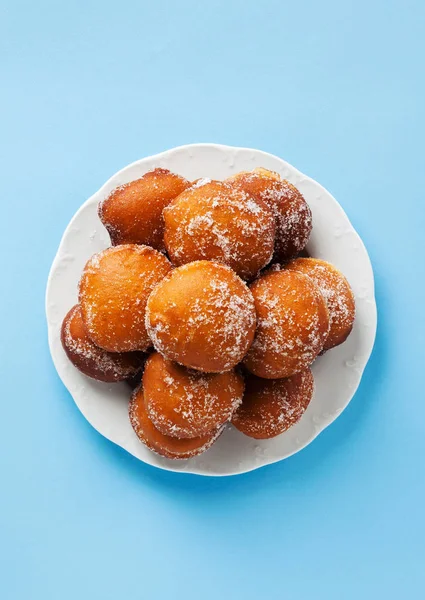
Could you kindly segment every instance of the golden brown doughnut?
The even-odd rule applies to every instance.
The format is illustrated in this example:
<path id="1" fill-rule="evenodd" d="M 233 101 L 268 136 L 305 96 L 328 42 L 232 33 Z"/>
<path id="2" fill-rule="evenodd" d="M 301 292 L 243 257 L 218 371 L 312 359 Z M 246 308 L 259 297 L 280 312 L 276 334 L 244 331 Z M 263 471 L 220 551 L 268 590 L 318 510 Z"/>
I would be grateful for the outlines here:
<path id="1" fill-rule="evenodd" d="M 196 261 L 173 270 L 153 291 L 148 300 L 146 315 L 146 327 L 155 348 L 168 359 L 173 360 L 187 367 L 206 372 L 221 372 L 230 370 L 243 359 L 251 344 L 255 333 L 256 315 L 252 294 L 246 285 L 229 267 L 209 261 Z"/>
<path id="2" fill-rule="evenodd" d="M 190 182 L 166 169 L 157 168 L 146 173 L 139 179 L 118 187 L 106 198 L 99 203 L 98 212 L 100 219 L 108 231 L 113 245 L 132 243 L 149 245 L 159 250 L 164 250 L 163 235 L 164 224 L 162 214 L 163 209 L 177 196 L 189 186 Z"/>
<path id="3" fill-rule="evenodd" d="M 314 389 L 314 381 L 312 371 L 308 368 L 288 378 L 268 380 L 251 375 L 246 376 L 246 384 L 243 402 L 232 417 L 232 424 L 240 431 L 250 437 L 258 439 L 269 439 L 281 434 L 298 421 L 305 411 L 312 398 Z"/>
<path id="4" fill-rule="evenodd" d="M 75 305 L 67 314 L 63 321 L 61 331 L 61 339 L 62 345 L 70 361 L 84 374 L 94 379 L 105 382 L 114 382 L 121 381 L 136 375 L 142 366 L 142 354 L 138 352 L 120 353 L 110 353 L 96 346 L 87 336 L 83 323 L 79 306 Z"/>
<path id="5" fill-rule="evenodd" d="M 204 435 L 228 421 L 242 400 L 244 385 L 243 378 L 233 371 L 222 373 L 202 373 L 198 371 L 190 370 L 176 363 L 165 358 L 158 353 L 152 353 L 147 361 L 143 377 L 143 389 L 147 413 L 153 424 L 162 434 L 182 438 L 198 437 Z"/>
<path id="6" fill-rule="evenodd" d="M 165 226 L 164 237 L 166 248 L 172 262 L 178 266 L 201 259 L 212 260 L 228 265 L 242 278 L 249 279 L 255 276 L 272 259 L 274 244 L 275 224 L 272 212 L 266 203 L 225 182 L 202 179 L 181 194 L 164 209 Z"/>
<path id="7" fill-rule="evenodd" d="M 171 265 L 164 255 L 150 247 L 131 244 L 109 248 L 93 256 L 86 264 L 79 284 L 79 300 L 82 318 L 88 335 L 95 344 L 111 352 L 123 352 L 135 350 L 145 351 L 151 344 L 145 328 L 145 314 L 147 298 L 156 284 L 170 271 Z"/>
<path id="8" fill-rule="evenodd" d="M 326 303 L 319 289 L 309 277 L 285 269 L 284 271 L 272 271 L 260 277 L 250 287 L 254 297 L 258 320 L 255 339 L 244 361 L 246 368 L 255 375 L 268 379 L 288 377 L 307 368 L 321 351 L 329 331 L 329 316 Z"/>
<path id="9" fill-rule="evenodd" d="M 278 261 L 284 261 L 294 257 L 306 247 L 312 228 L 312 218 L 311 211 L 303 196 L 296 187 L 280 177 L 278 173 L 261 168 L 257 168 L 252 171 L 238 173 L 226 180 L 233 185 L 266 202 L 274 213 L 276 221 L 276 237 L 274 259 Z"/>
<path id="10" fill-rule="evenodd" d="M 129 415 L 131 424 L 138 438 L 151 450 L 162 456 L 171 459 L 185 459 L 193 457 L 202 453 L 208 449 L 216 440 L 223 431 L 223 426 L 216 429 L 200 437 L 190 438 L 180 438 L 163 435 L 154 426 L 147 415 L 142 386 L 139 386 L 133 393 L 129 407 Z"/>
<path id="11" fill-rule="evenodd" d="M 316 284 L 319 288 L 325 299 L 328 307 L 330 320 L 330 330 L 324 346 L 323 350 L 328 350 L 342 343 L 346 340 L 352 329 L 355 316 L 355 301 L 353 293 L 347 280 L 342 273 L 331 264 L 323 260 L 312 258 L 299 258 L 287 264 L 286 269 L 302 273 L 310 277 Z"/>

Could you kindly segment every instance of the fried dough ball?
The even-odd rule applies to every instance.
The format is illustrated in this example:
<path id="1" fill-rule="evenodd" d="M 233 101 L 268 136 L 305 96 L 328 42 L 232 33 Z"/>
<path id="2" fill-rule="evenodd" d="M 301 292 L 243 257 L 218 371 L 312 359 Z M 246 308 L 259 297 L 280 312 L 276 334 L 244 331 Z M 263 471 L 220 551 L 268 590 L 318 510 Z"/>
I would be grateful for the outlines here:
<path id="1" fill-rule="evenodd" d="M 281 434 L 293 425 L 301 418 L 312 398 L 314 390 L 314 381 L 312 371 L 308 368 L 288 378 L 268 380 L 251 375 L 246 376 L 246 386 L 242 404 L 233 415 L 232 424 L 240 431 L 250 437 L 258 439 L 269 439 Z"/>
<path id="2" fill-rule="evenodd" d="M 81 316 L 80 306 L 76 305 L 67 313 L 63 321 L 61 331 L 61 339 L 62 345 L 69 359 L 83 374 L 99 381 L 108 382 L 114 382 L 121 381 L 134 376 L 139 372 L 142 366 L 142 354 L 137 352 L 125 353 L 109 353 L 95 345 L 89 338 L 86 333 Z"/>
<path id="3" fill-rule="evenodd" d="M 155 348 L 168 359 L 173 360 L 187 367 L 206 372 L 221 372 L 230 370 L 243 359 L 251 344 L 255 333 L 256 316 L 253 297 L 247 286 L 229 267 L 209 261 L 196 261 L 173 270 L 153 291 L 148 300 L 146 315 L 146 327 Z"/>
<path id="4" fill-rule="evenodd" d="M 202 436 L 193 438 L 180 438 L 164 435 L 157 430 L 152 423 L 147 415 L 142 386 L 139 386 L 133 393 L 129 408 L 129 415 L 131 424 L 137 436 L 149 449 L 164 457 L 171 459 L 185 459 L 193 457 L 202 453 L 208 449 L 216 440 L 222 432 L 224 427 L 222 426 Z"/>
<path id="5" fill-rule="evenodd" d="M 329 315 L 325 300 L 314 282 L 307 276 L 287 270 L 283 271 L 272 271 L 257 279 L 250 287 L 254 297 L 258 320 L 255 339 L 244 361 L 246 368 L 255 375 L 268 379 L 288 377 L 307 368 L 313 361 L 322 349 L 329 331 Z"/>
<path id="6" fill-rule="evenodd" d="M 148 358 L 143 377 L 143 388 L 147 413 L 153 424 L 162 434 L 182 438 L 191 438 L 204 435 L 228 421 L 242 400 L 244 385 L 242 376 L 232 371 L 224 373 L 203 373 L 185 368 L 165 358 L 160 353 L 154 353 Z"/>
<path id="7" fill-rule="evenodd" d="M 165 230 L 164 237 L 166 248 L 172 262 L 178 266 L 201 259 L 212 260 L 228 265 L 242 278 L 251 279 L 272 259 L 274 244 L 275 224 L 272 212 L 266 203 L 224 182 L 202 179 L 178 196 L 164 211 Z"/>
<path id="8" fill-rule="evenodd" d="M 276 235 L 274 259 L 278 261 L 285 261 L 294 257 L 306 247 L 312 228 L 312 218 L 311 211 L 303 196 L 296 187 L 280 177 L 278 173 L 261 168 L 257 168 L 250 172 L 240 172 L 225 180 L 233 185 L 266 202 L 272 210 L 276 220 Z"/>
<path id="9" fill-rule="evenodd" d="M 319 288 L 326 301 L 328 307 L 330 320 L 330 330 L 323 349 L 325 351 L 341 344 L 346 340 L 352 329 L 355 316 L 355 302 L 353 293 L 347 280 L 342 273 L 331 264 L 323 260 L 312 258 L 299 258 L 287 264 L 286 269 L 304 274 L 310 277 Z"/>
<path id="10" fill-rule="evenodd" d="M 171 265 L 164 255 L 150 247 L 129 244 L 109 248 L 93 256 L 86 264 L 79 284 L 79 300 L 83 322 L 89 338 L 98 346 L 110 352 L 125 352 L 135 350 L 145 351 L 151 344 L 145 328 L 145 313 L 147 299 L 152 290 L 171 269 Z"/>
<path id="11" fill-rule="evenodd" d="M 98 212 L 100 219 L 108 231 L 112 245 L 132 243 L 149 245 L 159 250 L 164 250 L 163 234 L 164 226 L 162 214 L 163 209 L 177 196 L 189 186 L 190 182 L 166 169 L 157 168 L 146 173 L 139 179 L 118 187 L 106 198 L 99 203 Z"/>

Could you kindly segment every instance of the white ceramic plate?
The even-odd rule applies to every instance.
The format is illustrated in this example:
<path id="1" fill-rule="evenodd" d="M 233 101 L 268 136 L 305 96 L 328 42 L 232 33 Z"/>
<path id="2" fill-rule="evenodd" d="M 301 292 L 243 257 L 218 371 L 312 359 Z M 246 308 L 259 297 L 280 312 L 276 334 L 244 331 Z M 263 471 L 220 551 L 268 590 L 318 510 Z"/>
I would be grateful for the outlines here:
<path id="1" fill-rule="evenodd" d="M 338 202 L 321 186 L 278 157 L 257 150 L 209 144 L 195 144 L 175 148 L 157 155 L 139 160 L 118 172 L 78 210 L 65 231 L 51 269 L 47 285 L 46 306 L 50 350 L 58 373 L 82 413 L 98 432 L 144 462 L 163 469 L 206 475 L 231 475 L 246 472 L 283 459 L 297 452 L 307 445 L 345 409 L 357 388 L 373 347 L 377 321 L 373 274 L 367 251 Z M 313 232 L 307 248 L 312 256 L 324 259 L 336 265 L 347 277 L 355 293 L 357 311 L 354 329 L 345 344 L 328 352 L 314 363 L 315 394 L 306 412 L 298 423 L 286 432 L 271 440 L 256 440 L 246 437 L 229 425 L 216 444 L 204 454 L 195 458 L 181 461 L 164 459 L 149 451 L 138 439 L 130 426 L 127 409 L 130 391 L 125 383 L 111 385 L 94 381 L 81 374 L 67 359 L 60 342 L 60 330 L 63 317 L 77 301 L 77 286 L 83 267 L 91 255 L 109 246 L 109 236 L 97 217 L 97 204 L 117 186 L 138 178 L 153 167 L 165 167 L 191 180 L 202 177 L 223 179 L 239 171 L 252 169 L 260 166 L 276 171 L 299 188 L 313 211 Z"/>

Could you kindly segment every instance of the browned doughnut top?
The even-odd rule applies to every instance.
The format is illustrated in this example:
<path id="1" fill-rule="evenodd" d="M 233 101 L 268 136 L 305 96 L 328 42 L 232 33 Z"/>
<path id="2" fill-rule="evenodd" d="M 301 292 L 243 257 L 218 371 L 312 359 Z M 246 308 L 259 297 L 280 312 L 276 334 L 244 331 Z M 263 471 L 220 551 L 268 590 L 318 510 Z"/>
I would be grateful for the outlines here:
<path id="1" fill-rule="evenodd" d="M 346 340 L 352 329 L 354 323 L 355 313 L 355 301 L 353 293 L 347 280 L 342 273 L 331 264 L 323 260 L 312 258 L 299 258 L 289 263 L 286 268 L 290 270 L 302 273 L 310 277 L 316 284 L 319 288 L 327 303 L 330 319 L 330 330 L 323 349 L 327 350 L 336 346 L 342 343 Z"/>
<path id="2" fill-rule="evenodd" d="M 258 320 L 255 339 L 244 361 L 246 368 L 257 376 L 269 379 L 288 377 L 307 368 L 322 349 L 329 330 L 329 314 L 324 298 L 312 280 L 308 276 L 289 271 L 271 271 L 256 280 L 250 287 L 254 297 Z"/>
<path id="3" fill-rule="evenodd" d="M 309 368 L 288 378 L 268 380 L 251 375 L 246 376 L 246 386 L 242 404 L 233 415 L 232 424 L 245 435 L 259 439 L 265 439 L 272 438 L 282 433 L 297 422 L 305 411 L 312 398 L 314 389 L 314 380 L 311 371 Z"/>
<path id="4" fill-rule="evenodd" d="M 284 261 L 294 257 L 306 247 L 312 228 L 312 218 L 311 211 L 300 191 L 286 180 L 282 179 L 278 173 L 261 168 L 257 168 L 250 172 L 240 172 L 226 180 L 233 185 L 266 202 L 275 214 L 276 224 L 275 260 Z"/>
<path id="5" fill-rule="evenodd" d="M 111 352 L 123 352 L 135 350 L 146 350 L 151 344 L 145 328 L 145 314 L 147 298 L 156 284 L 170 271 L 171 265 L 164 255 L 150 247 L 129 244 L 109 248 L 93 256 L 86 264 L 79 284 L 79 299 L 83 321 L 88 335 L 95 344 Z"/>
<path id="6" fill-rule="evenodd" d="M 63 321 L 61 331 L 61 339 L 63 347 L 70 361 L 84 374 L 94 379 L 105 382 L 116 382 L 135 376 L 142 367 L 142 354 L 138 352 L 124 353 L 110 353 L 96 346 L 89 338 L 86 333 L 81 316 L 80 307 L 76 304 L 67 314 Z"/>
<path id="7" fill-rule="evenodd" d="M 173 270 L 153 291 L 147 303 L 146 326 L 154 346 L 164 356 L 185 366 L 206 372 L 217 372 L 228 371 L 242 360 L 253 340 L 255 329 L 256 317 L 254 303 L 251 292 L 241 279 L 228 267 L 210 261 L 196 261 Z"/>
<path id="8" fill-rule="evenodd" d="M 187 438 L 204 435 L 228 421 L 242 400 L 244 387 L 243 378 L 233 371 L 214 374 L 190 370 L 164 358 L 158 353 L 154 353 L 148 358 L 143 377 L 143 389 L 148 416 L 159 431 L 165 435 Z"/>
<path id="9" fill-rule="evenodd" d="M 147 414 L 144 400 L 142 387 L 138 387 L 133 393 L 129 408 L 129 415 L 131 424 L 138 438 L 151 450 L 162 456 L 171 459 L 185 459 L 193 457 L 200 454 L 208 449 L 216 440 L 223 431 L 223 427 L 219 427 L 214 431 L 200 437 L 192 438 L 178 438 L 164 435 L 157 430 L 149 419 Z"/>
<path id="10" fill-rule="evenodd" d="M 173 264 L 180 265 L 201 259 L 212 260 L 228 265 L 242 278 L 250 279 L 272 259 L 274 244 L 275 224 L 272 212 L 266 203 L 259 198 L 255 198 L 241 190 L 222 181 L 200 180 L 177 197 L 164 211 L 165 228 L 164 237 L 167 251 Z"/>
<path id="11" fill-rule="evenodd" d="M 113 245 L 132 243 L 149 245 L 159 250 L 164 250 L 163 233 L 164 225 L 162 211 L 171 201 L 189 186 L 190 182 L 166 169 L 157 168 L 146 173 L 139 179 L 120 186 L 113 190 L 109 196 L 99 203 L 98 211 L 100 219 L 108 231 Z"/>

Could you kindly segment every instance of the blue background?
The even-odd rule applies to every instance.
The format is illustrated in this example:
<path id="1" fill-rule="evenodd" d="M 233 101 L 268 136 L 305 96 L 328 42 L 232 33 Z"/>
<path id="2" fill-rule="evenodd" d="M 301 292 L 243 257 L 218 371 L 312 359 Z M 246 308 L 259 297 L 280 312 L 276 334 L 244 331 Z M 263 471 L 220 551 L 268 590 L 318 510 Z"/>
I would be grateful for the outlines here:
<path id="1" fill-rule="evenodd" d="M 425 9 L 422 1 L 254 1 L 40 2 L 3 0 L 0 4 L 1 93 L 0 98 L 1 305 L 0 597 L 5 600 L 212 599 L 216 598 L 318 600 L 424 598 L 425 577 L 425 442 L 423 265 L 424 211 L 424 35 Z M 308 448 L 284 462 L 237 478 L 211 479 L 160 472 L 137 461 L 96 434 L 82 417 L 56 374 L 48 353 L 44 308 L 46 278 L 63 231 L 74 212 L 111 175 L 131 161 L 177 145 L 200 141 L 257 147 L 283 157 L 329 189 L 342 204 L 367 246 L 375 269 L 379 324 L 375 348 L 358 392 L 346 412 Z"/>

